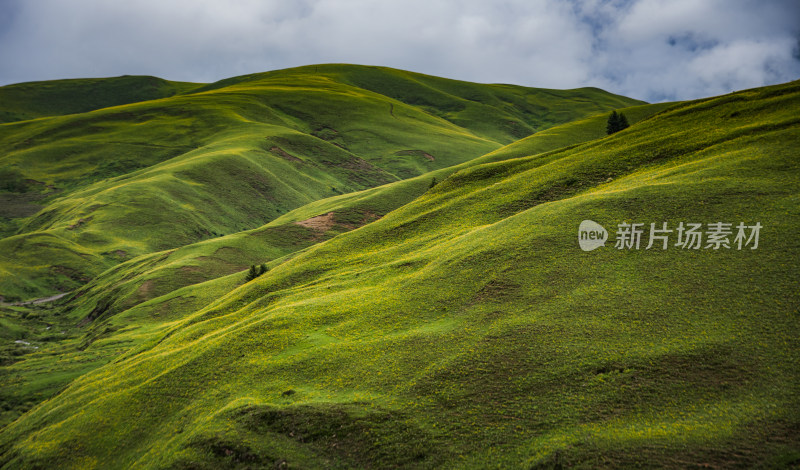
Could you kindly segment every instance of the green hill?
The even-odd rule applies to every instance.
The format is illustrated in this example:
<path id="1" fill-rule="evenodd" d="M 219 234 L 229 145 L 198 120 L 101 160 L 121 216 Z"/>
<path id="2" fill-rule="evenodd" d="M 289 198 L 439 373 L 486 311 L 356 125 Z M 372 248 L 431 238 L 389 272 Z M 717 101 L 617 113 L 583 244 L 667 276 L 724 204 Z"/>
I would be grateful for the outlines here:
<path id="1" fill-rule="evenodd" d="M 6 150 L 0 160 L 0 295 L 8 300 L 30 299 L 76 288 L 120 261 L 258 227 L 300 206 L 335 195 L 366 189 L 466 162 L 538 130 L 640 102 L 593 89 L 558 91 L 498 85 L 482 85 L 435 78 L 391 69 L 341 65 L 325 65 L 243 76 L 206 86 L 172 83 L 144 77 L 23 84 L 0 88 L 14 108 L 54 114 L 113 103 L 113 97 L 130 103 L 79 113 L 0 124 L 0 146 Z M 87 103 L 83 95 L 105 90 Z M 127 93 L 115 94 L 115 89 L 129 85 Z"/>
<path id="2" fill-rule="evenodd" d="M 167 81 L 156 77 L 142 76 L 123 76 L 114 78 L 98 79 L 72 79 L 22 83 L 0 87 L 0 123 L 28 120 L 48 116 L 82 113 L 103 108 L 163 98 L 188 91 L 200 85 L 191 83 Z"/>
<path id="3" fill-rule="evenodd" d="M 67 375 L 68 386 L 0 430 L 0 467 L 242 468 L 263 467 L 316 468 L 451 468 L 786 467 L 800 460 L 798 295 L 800 244 L 794 235 L 800 222 L 800 169 L 795 153 L 800 136 L 800 81 L 640 112 L 643 120 L 612 136 L 595 135 L 589 123 L 576 123 L 515 143 L 463 166 L 364 191 L 315 202 L 258 230 L 297 230 L 307 239 L 315 230 L 292 223 L 333 212 L 330 236 L 292 247 L 265 240 L 272 251 L 269 272 L 246 284 L 242 272 L 173 290 L 87 324 L 89 331 L 73 328 L 58 342 L 37 333 L 29 338 L 41 349 L 4 370 L 18 387 L 2 389 L 9 402 L 48 396 L 47 369 Z M 734 227 L 729 248 L 682 249 L 673 231 L 668 248 L 616 249 L 613 242 L 621 223 L 660 224 L 700 223 L 705 231 L 717 222 L 761 224 L 760 241 L 737 250 Z M 110 285 L 158 266 L 229 246 L 224 238 L 141 259 L 105 273 Z M 610 230 L 607 246 L 587 253 L 578 248 L 577 227 L 588 218 Z M 337 208 L 366 209 L 372 203 L 381 217 L 352 231 Z M 24 311 L 34 320 L 56 324 L 69 314 L 59 308 Z M 64 306 L 79 312 L 83 295 Z M 238 235 L 229 238 L 231 247 L 243 242 Z M 434 174 L 442 179 L 427 189 Z M 398 194 L 396 206 L 385 199 Z"/>
<path id="4" fill-rule="evenodd" d="M 408 203 L 425 193 L 434 182 L 443 180 L 457 171 L 479 164 L 532 155 L 599 138 L 605 135 L 604 126 L 607 116 L 599 115 L 587 119 L 568 123 L 537 133 L 470 161 L 378 187 L 315 201 L 292 211 L 259 228 L 201 242 L 165 252 L 157 252 L 127 261 L 98 276 L 72 295 L 80 298 L 79 306 L 73 309 L 70 314 L 76 322 L 91 317 L 96 325 L 99 317 L 108 317 L 140 303 L 169 293 L 180 288 L 246 269 L 252 263 L 279 261 L 285 256 L 341 233 L 362 226 Z M 672 105 L 663 103 L 624 108 L 624 112 L 635 123 Z"/>

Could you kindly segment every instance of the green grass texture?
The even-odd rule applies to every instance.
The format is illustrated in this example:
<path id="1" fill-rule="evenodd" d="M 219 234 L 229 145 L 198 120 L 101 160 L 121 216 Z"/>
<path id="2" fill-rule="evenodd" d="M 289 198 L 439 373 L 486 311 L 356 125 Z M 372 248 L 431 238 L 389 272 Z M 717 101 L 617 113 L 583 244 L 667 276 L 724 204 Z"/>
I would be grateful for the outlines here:
<path id="1" fill-rule="evenodd" d="M 259 227 L 308 203 L 405 179 L 463 163 L 522 138 L 558 125 L 641 102 L 594 89 L 552 90 L 462 82 L 385 68 L 334 64 L 290 69 L 234 78 L 208 85 L 170 82 L 150 77 L 127 77 L 30 83 L 0 87 L 0 102 L 11 116 L 0 128 L 0 254 L 0 295 L 7 300 L 24 300 L 75 289 L 121 261 Z"/>
<path id="2" fill-rule="evenodd" d="M 787 467 L 800 460 L 800 350 L 798 346 L 800 169 L 796 151 L 800 138 L 800 83 L 794 82 L 685 103 L 623 106 L 633 126 L 605 137 L 602 110 L 571 117 L 523 138 L 502 142 L 495 126 L 474 125 L 469 138 L 494 143 L 470 158 L 404 176 L 377 158 L 373 165 L 397 178 L 382 184 L 311 200 L 224 237 L 166 247 L 144 244 L 131 226 L 93 249 L 137 251 L 125 243 L 142 243 L 140 256 L 116 263 L 61 303 L 1 308 L 6 341 L 23 340 L 3 352 L 4 427 L 0 431 L 1 468 L 496 468 Z M 473 102 L 481 96 L 473 86 L 383 69 L 318 66 L 227 80 L 174 98 L 217 93 L 292 76 L 350 85 L 404 105 L 460 129 L 470 109 L 441 108 L 442 94 Z M 667 224 L 674 229 L 681 223 L 761 223 L 759 247 L 685 250 L 671 243 L 667 249 L 616 249 L 612 238 L 621 223 Z M 586 253 L 578 245 L 578 225 L 587 218 L 603 225 L 612 237 L 605 247 Z M 183 157 L 158 163 L 130 176 L 158 191 L 169 186 L 160 177 L 186 164 Z M 101 185 L 123 180 L 97 181 L 68 193 L 70 197 L 93 198 Z M 240 268 L 266 262 L 270 271 L 247 283 Z M 41 237 L 56 229 L 39 215 L 25 222 Z M 52 200 L 52 222 L 69 212 L 64 198 Z M 415 77 L 411 84 L 372 78 L 378 71 L 399 78 Z"/>

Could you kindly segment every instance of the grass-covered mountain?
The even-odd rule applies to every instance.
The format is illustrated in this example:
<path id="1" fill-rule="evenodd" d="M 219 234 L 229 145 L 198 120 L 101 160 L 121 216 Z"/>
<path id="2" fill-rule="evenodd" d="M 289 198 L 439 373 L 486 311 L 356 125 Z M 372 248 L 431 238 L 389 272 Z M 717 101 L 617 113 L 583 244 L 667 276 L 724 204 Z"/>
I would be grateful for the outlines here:
<path id="1" fill-rule="evenodd" d="M 800 165 L 795 151 L 800 140 L 800 82 L 684 103 L 653 105 L 618 103 L 634 125 L 612 136 L 605 136 L 606 105 L 533 128 L 526 137 L 501 139 L 490 108 L 468 120 L 479 86 L 383 69 L 320 66 L 255 76 L 320 80 L 332 75 L 363 93 L 434 119 L 433 128 L 460 127 L 466 147 L 492 144 L 468 157 L 398 175 L 398 160 L 352 149 L 364 144 L 344 130 L 351 114 L 328 121 L 349 153 L 393 177 L 387 183 L 339 188 L 344 193 L 283 206 L 283 213 L 245 219 L 245 230 L 210 239 L 177 238 L 164 248 L 129 227 L 100 233 L 79 240 L 87 249 L 127 251 L 60 303 L 2 308 L 3 339 L 25 341 L 6 349 L 1 392 L 6 426 L 0 430 L 0 468 L 451 468 L 786 467 L 800 461 L 800 354 L 797 317 L 800 245 L 794 234 L 800 226 Z M 681 249 L 673 232 L 669 249 L 615 249 L 613 239 L 618 223 L 731 223 L 762 224 L 758 248 Z M 23 221 L 18 238 L 41 217 L 57 219 L 96 195 L 113 194 L 129 180 L 139 182 L 140 198 L 163 197 L 164 208 L 193 203 L 182 193 L 160 193 L 172 181 L 158 176 L 189 158 L 182 155 L 108 180 L 74 173 L 74 188 L 38 200 L 44 211 Z M 587 253 L 578 247 L 578 225 L 589 218 L 611 231 L 607 246 Z M 246 87 L 255 77 L 243 77 L 192 90 L 226 102 L 235 87 Z M 445 109 L 427 89 L 468 101 L 461 110 Z M 247 283 L 242 267 L 267 262 L 270 271 Z M 235 167 L 237 153 L 229 149 L 217 157 Z M 172 233 L 154 222 L 147 226 L 153 236 Z M 199 204 L 185 214 L 210 217 Z M 429 146 L 404 145 L 434 155 Z M 94 218 L 70 230 L 90 229 Z M 118 126 L 133 137 L 135 126 Z M 42 172 L 40 181 L 59 187 Z M 166 99 L 190 99 L 192 92 Z"/>
<path id="2" fill-rule="evenodd" d="M 412 201 L 423 194 L 435 183 L 460 170 L 479 164 L 504 160 L 561 148 L 566 141 L 573 144 L 602 137 L 606 115 L 599 115 L 559 126 L 543 131 L 470 161 L 371 189 L 324 199 L 301 207 L 282 216 L 259 228 L 185 246 L 178 249 L 145 255 L 120 264 L 78 289 L 73 295 L 81 298 L 80 306 L 70 311 L 70 315 L 77 321 L 109 316 L 146 301 L 174 291 L 178 288 L 208 280 L 245 269 L 254 259 L 255 252 L 261 260 L 281 262 L 283 257 L 341 233 L 364 225 Z M 653 104 L 626 108 L 634 123 L 663 109 L 669 104 Z"/>
<path id="3" fill-rule="evenodd" d="M 42 117 L 81 113 L 109 107 L 169 97 L 201 86 L 201 84 L 168 81 L 156 77 L 138 76 L 123 76 L 114 78 L 58 80 L 39 82 L 30 82 L 0 87 L 0 102 L 2 106 L 0 113 L 0 122 L 12 122 L 28 120 Z"/>
<path id="4" fill-rule="evenodd" d="M 150 77 L 40 82 L 0 87 L 0 105 L 17 118 L 49 116 L 0 124 L 0 236 L 0 295 L 10 300 L 27 299 L 73 289 L 123 260 L 261 226 L 290 210 L 327 197 L 373 187 L 465 162 L 545 128 L 640 102 L 594 89 L 561 91 L 461 82 L 384 68 L 337 65 L 323 65 L 238 77 L 207 85 L 168 82 Z"/>

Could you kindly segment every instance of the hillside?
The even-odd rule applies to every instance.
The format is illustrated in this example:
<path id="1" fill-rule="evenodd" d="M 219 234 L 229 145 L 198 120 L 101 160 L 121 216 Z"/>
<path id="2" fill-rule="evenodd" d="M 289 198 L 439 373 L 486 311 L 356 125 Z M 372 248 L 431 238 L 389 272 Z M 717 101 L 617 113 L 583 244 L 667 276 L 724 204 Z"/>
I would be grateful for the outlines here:
<path id="1" fill-rule="evenodd" d="M 665 107 L 641 108 L 641 121 L 609 137 L 594 134 L 588 122 L 575 122 L 503 147 L 478 128 L 469 135 L 498 144 L 464 165 L 376 188 L 310 203 L 250 233 L 271 248 L 269 272 L 245 284 L 243 271 L 192 285 L 165 287 L 162 296 L 129 303 L 66 333 L 63 342 L 39 339 L 41 349 L 5 371 L 33 394 L 46 395 L 42 379 L 49 367 L 75 377 L 59 394 L 39 404 L 0 431 L 0 467 L 238 468 L 287 466 L 291 468 L 450 468 L 785 467 L 800 460 L 800 354 L 797 317 L 800 245 L 794 234 L 800 222 L 800 168 L 795 153 L 800 137 L 800 81 Z M 675 231 L 681 222 L 709 225 L 718 222 L 762 226 L 758 246 L 745 240 L 738 250 L 733 230 L 729 248 L 682 249 L 673 231 L 668 247 L 616 249 L 613 239 L 621 223 L 663 224 Z M 103 274 L 65 306 L 32 312 L 53 323 L 87 308 L 81 299 L 96 301 L 101 285 L 119 285 L 175 257 L 179 261 L 245 242 L 236 235 L 130 261 Z M 587 218 L 604 225 L 611 238 L 605 247 L 587 253 L 578 247 L 577 228 Z M 292 248 L 260 237 L 291 228 L 318 239 Z M 332 233 L 293 224 L 333 212 Z M 366 220 L 367 209 L 380 218 Z"/>
<path id="2" fill-rule="evenodd" d="M 115 78 L 97 79 L 78 79 L 29 82 L 0 87 L 0 123 L 20 121 L 50 116 L 82 113 L 108 107 L 164 98 L 189 91 L 199 85 L 191 83 L 167 81 L 156 77 L 142 76 L 124 76 Z"/>
<path id="3" fill-rule="evenodd" d="M 561 91 L 461 82 L 383 68 L 340 65 L 328 65 L 285 70 L 233 78 L 212 85 L 180 84 L 139 77 L 100 80 L 44 82 L 0 87 L 14 113 L 55 116 L 0 124 L 0 146 L 6 150 L 0 160 L 0 295 L 7 300 L 30 299 L 75 289 L 108 268 L 138 256 L 256 228 L 296 208 L 320 199 L 373 187 L 463 163 L 540 130 L 639 102 L 594 89 Z M 131 103 L 74 113 L 79 109 L 113 104 L 112 96 Z M 82 95 L 99 89 L 95 99 L 85 103 Z M 126 95 L 113 93 L 120 87 L 132 83 Z M 74 94 L 76 103 L 64 102 Z"/>
<path id="4" fill-rule="evenodd" d="M 259 228 L 185 246 L 178 249 L 153 253 L 124 262 L 97 277 L 73 293 L 71 297 L 80 298 L 79 305 L 70 311 L 70 315 L 76 322 L 88 318 L 108 317 L 140 303 L 169 293 L 180 288 L 246 269 L 252 262 L 278 262 L 285 256 L 373 221 L 421 196 L 437 181 L 441 181 L 457 171 L 476 165 L 536 154 L 603 137 L 606 115 L 598 116 L 568 123 L 537 133 L 470 161 L 378 187 L 321 200 L 305 205 L 278 218 Z M 623 109 L 633 124 L 672 105 L 670 104 L 650 104 Z"/>

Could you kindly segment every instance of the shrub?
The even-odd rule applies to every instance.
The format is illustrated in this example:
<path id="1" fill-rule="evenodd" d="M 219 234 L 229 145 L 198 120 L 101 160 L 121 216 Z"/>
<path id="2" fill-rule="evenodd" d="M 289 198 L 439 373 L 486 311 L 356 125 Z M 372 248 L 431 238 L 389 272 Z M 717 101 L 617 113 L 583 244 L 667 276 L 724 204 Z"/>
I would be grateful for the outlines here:
<path id="1" fill-rule="evenodd" d="M 622 130 L 630 126 L 629 125 L 628 121 L 624 114 L 618 113 L 614 110 L 609 117 L 607 123 L 607 134 L 609 135 Z"/>

